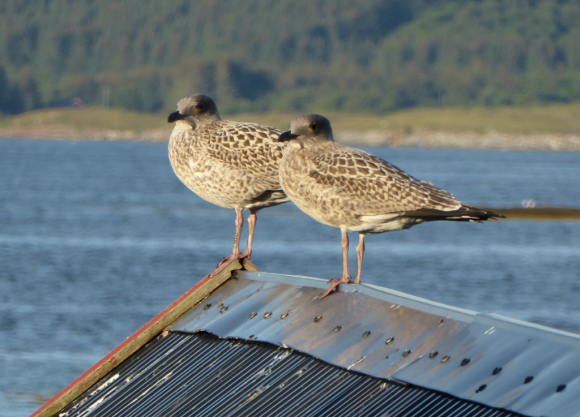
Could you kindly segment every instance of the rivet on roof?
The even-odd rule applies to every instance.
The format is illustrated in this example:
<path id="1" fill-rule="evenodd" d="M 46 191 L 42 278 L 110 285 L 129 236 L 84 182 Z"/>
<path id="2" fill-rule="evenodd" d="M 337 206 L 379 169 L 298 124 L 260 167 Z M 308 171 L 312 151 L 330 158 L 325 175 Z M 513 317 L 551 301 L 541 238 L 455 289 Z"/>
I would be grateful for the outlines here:
<path id="1" fill-rule="evenodd" d="M 466 359 L 463 359 L 460 365 L 461 366 L 465 366 L 470 363 L 470 359 L 468 358 L 464 358 Z"/>
<path id="2" fill-rule="evenodd" d="M 318 321 L 322 320 L 323 316 L 317 316 L 314 318 L 314 322 L 320 322 Z"/>
<path id="3" fill-rule="evenodd" d="M 263 319 L 267 319 L 271 317 L 272 316 L 272 312 L 266 312 L 263 317 L 265 318 Z"/>
<path id="4" fill-rule="evenodd" d="M 227 310 L 228 312 L 228 308 L 229 307 L 225 306 L 220 309 L 220 313 L 222 313 L 222 314 L 226 312 Z"/>
<path id="5" fill-rule="evenodd" d="M 402 357 L 404 357 L 408 356 L 411 352 L 411 350 L 407 350 L 409 349 L 405 350 L 402 354 Z"/>
<path id="6" fill-rule="evenodd" d="M 206 304 L 203 308 L 203 310 L 205 310 L 209 309 L 212 305 L 213 304 L 210 303 Z"/>
<path id="7" fill-rule="evenodd" d="M 371 333 L 370 331 L 365 331 L 362 336 L 362 339 L 364 339 L 368 337 Z"/>
<path id="8" fill-rule="evenodd" d="M 447 362 L 450 358 L 450 356 L 444 356 L 441 361 L 441 363 L 443 363 Z"/>
<path id="9" fill-rule="evenodd" d="M 435 358 L 438 354 L 438 351 L 434 351 L 436 350 L 432 351 L 431 351 L 429 355 L 430 360 L 431 359 Z"/>
<path id="10" fill-rule="evenodd" d="M 333 329 L 333 333 L 335 333 L 339 332 L 342 328 L 342 326 L 337 326 Z"/>
<path id="11" fill-rule="evenodd" d="M 500 367 L 498 367 L 494 369 L 492 373 L 492 375 L 496 375 L 502 371 L 502 368 Z"/>
<path id="12" fill-rule="evenodd" d="M 287 312 L 283 313 L 280 317 L 280 319 L 286 319 L 284 318 L 288 317 L 289 313 Z"/>
<path id="13" fill-rule="evenodd" d="M 475 392 L 477 393 L 482 391 L 488 386 L 485 384 L 481 385 Z"/>
<path id="14" fill-rule="evenodd" d="M 250 320 L 257 316 L 257 313 L 256 312 L 252 312 L 249 317 Z"/>
<path id="15" fill-rule="evenodd" d="M 561 392 L 566 389 L 566 385 L 564 384 L 562 384 L 557 387 L 556 392 Z"/>
<path id="16" fill-rule="evenodd" d="M 217 306 L 217 308 L 219 308 L 223 307 L 223 303 L 220 302 Z"/>
<path id="17" fill-rule="evenodd" d="M 394 337 L 390 337 L 386 340 L 385 344 L 389 344 L 393 342 L 395 339 Z"/>
<path id="18" fill-rule="evenodd" d="M 533 380 L 535 378 L 532 376 L 527 376 L 524 381 L 524 384 L 527 384 Z"/>

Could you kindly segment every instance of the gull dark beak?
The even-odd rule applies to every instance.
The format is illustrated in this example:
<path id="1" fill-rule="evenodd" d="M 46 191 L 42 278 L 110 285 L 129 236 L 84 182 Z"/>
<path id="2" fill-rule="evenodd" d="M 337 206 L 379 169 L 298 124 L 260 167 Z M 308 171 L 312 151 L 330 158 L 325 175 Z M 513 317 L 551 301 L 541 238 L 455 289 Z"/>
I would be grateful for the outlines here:
<path id="1" fill-rule="evenodd" d="M 177 111 L 172 113 L 168 116 L 168 123 L 173 123 L 179 120 L 181 120 L 185 119 L 185 116 L 184 116 Z"/>
<path id="2" fill-rule="evenodd" d="M 299 135 L 292 134 L 291 131 L 286 131 L 281 134 L 278 139 L 278 142 L 286 142 L 297 138 Z"/>

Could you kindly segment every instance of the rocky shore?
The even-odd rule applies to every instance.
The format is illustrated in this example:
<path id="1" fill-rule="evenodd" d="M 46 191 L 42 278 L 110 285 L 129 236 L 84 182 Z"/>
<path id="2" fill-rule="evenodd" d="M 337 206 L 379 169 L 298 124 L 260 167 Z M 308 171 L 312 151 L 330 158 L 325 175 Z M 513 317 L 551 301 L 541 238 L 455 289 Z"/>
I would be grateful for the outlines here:
<path id="1" fill-rule="evenodd" d="M 335 137 L 338 142 L 354 146 L 380 146 L 402 148 L 463 149 L 519 151 L 559 151 L 580 152 L 580 135 L 543 133 L 523 134 L 496 132 L 449 132 L 416 130 L 412 132 L 385 130 L 373 130 L 365 132 L 351 131 L 335 131 Z M 81 129 L 64 125 L 11 126 L 0 127 L 0 138 L 44 139 L 51 140 L 81 141 L 85 140 L 94 141 L 126 141 L 163 142 L 167 141 L 170 135 L 172 126 L 139 132 L 128 130 L 120 130 L 89 128 Z"/>
<path id="2" fill-rule="evenodd" d="M 549 133 L 520 134 L 496 132 L 491 131 L 482 133 L 470 132 L 442 132 L 424 131 L 418 130 L 410 133 L 389 131 L 352 132 L 336 132 L 335 137 L 338 142 L 356 146 L 379 146 L 409 148 L 457 149 L 497 150 L 512 151 L 559 151 L 580 152 L 580 135 L 553 134 Z"/>
<path id="3" fill-rule="evenodd" d="M 171 131 L 170 127 L 139 132 L 128 130 L 121 130 L 90 128 L 81 129 L 70 126 L 62 125 L 53 126 L 55 125 L 45 126 L 40 125 L 36 126 L 14 127 L 0 127 L 0 138 L 44 140 L 83 141 L 128 141 L 159 142 L 168 141 Z"/>

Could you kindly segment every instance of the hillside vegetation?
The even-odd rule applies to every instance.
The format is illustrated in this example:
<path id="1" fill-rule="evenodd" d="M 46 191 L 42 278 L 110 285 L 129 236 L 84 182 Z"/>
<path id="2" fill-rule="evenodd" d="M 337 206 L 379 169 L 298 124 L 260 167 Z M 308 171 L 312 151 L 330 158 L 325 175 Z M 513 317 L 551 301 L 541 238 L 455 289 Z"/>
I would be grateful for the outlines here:
<path id="1" fill-rule="evenodd" d="M 430 106 L 495 106 L 577 102 L 580 97 L 580 0 L 195 0 L 0 0 L 0 113 L 11 114 L 67 103 L 75 96 L 92 105 L 109 104 L 114 107 L 150 112 L 173 109 L 178 98 L 193 92 L 209 94 L 219 102 L 221 112 L 373 112 L 379 114 L 405 108 Z"/>

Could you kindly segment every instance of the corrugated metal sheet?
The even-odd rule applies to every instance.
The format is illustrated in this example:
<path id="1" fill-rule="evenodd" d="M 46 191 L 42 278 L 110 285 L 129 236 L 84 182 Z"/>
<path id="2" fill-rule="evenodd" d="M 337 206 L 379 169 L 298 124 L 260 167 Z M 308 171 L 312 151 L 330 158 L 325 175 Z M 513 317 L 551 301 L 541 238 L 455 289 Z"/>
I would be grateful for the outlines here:
<path id="1" fill-rule="evenodd" d="M 61 412 L 59 416 L 310 416 L 391 416 L 484 417 L 515 416 L 515 414 L 456 399 L 443 394 L 379 379 L 352 372 L 330 365 L 299 352 L 264 343 L 220 339 L 214 336 L 202 333 L 195 334 L 169 333 L 158 338 L 143 348 Z"/>
<path id="2" fill-rule="evenodd" d="M 299 350 L 334 365 L 380 378 L 388 378 L 435 390 L 492 407 L 505 408 L 524 415 L 562 417 L 580 416 L 580 337 L 527 323 L 445 306 L 378 287 L 361 285 L 346 287 L 346 291 L 335 294 L 321 301 L 317 297 L 327 285 L 323 280 L 272 274 L 240 272 L 172 327 L 173 331 L 192 332 L 207 331 L 221 337 L 262 341 Z"/>
<path id="3" fill-rule="evenodd" d="M 119 345 L 97 363 L 51 399 L 31 416 L 36 417 L 52 417 L 91 387 L 105 375 L 111 373 L 113 369 L 126 360 L 147 343 L 162 332 L 168 326 L 173 323 L 181 316 L 195 306 L 209 294 L 231 277 L 233 270 L 241 269 L 242 265 L 238 262 L 234 262 L 217 275 L 211 278 L 207 276 L 201 280 Z M 246 270 L 257 271 L 256 267 L 246 259 L 243 266 Z"/>

